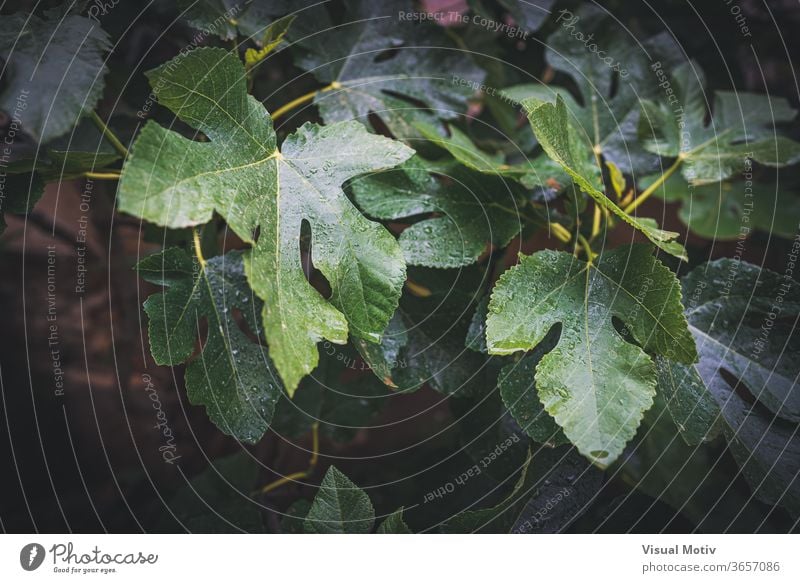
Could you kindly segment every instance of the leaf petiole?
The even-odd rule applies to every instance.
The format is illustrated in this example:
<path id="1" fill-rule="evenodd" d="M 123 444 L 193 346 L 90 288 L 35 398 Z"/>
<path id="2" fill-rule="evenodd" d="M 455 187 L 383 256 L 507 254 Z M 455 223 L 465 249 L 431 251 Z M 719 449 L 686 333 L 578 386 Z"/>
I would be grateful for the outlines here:
<path id="1" fill-rule="evenodd" d="M 289 102 L 275 110 L 271 115 L 273 121 L 299 106 L 311 101 L 319 94 L 334 90 L 341 88 L 341 84 L 337 81 L 333 81 L 332 83 L 322 88 L 303 95 Z"/>
<path id="2" fill-rule="evenodd" d="M 193 238 L 194 248 L 195 254 L 202 268 L 205 270 L 206 266 L 206 261 L 203 254 L 202 249 L 199 232 L 196 228 L 193 231 Z"/>
<path id="3" fill-rule="evenodd" d="M 121 175 L 119 172 L 108 172 L 104 173 L 87 171 L 83 173 L 83 176 L 90 179 L 103 180 L 119 180 Z"/>
<path id="4" fill-rule="evenodd" d="M 558 239 L 564 243 L 568 243 L 572 238 L 571 233 L 564 226 L 559 223 L 551 222 L 550 227 L 553 233 Z"/>
<path id="5" fill-rule="evenodd" d="M 315 422 L 312 426 L 312 454 L 307 469 L 289 474 L 269 483 L 259 490 L 258 493 L 265 494 L 270 492 L 285 484 L 302 479 L 307 478 L 311 475 L 317 464 L 319 456 L 319 423 Z"/>
<path id="6" fill-rule="evenodd" d="M 684 160 L 684 156 L 679 156 L 675 161 L 659 178 L 623 209 L 626 213 L 630 213 L 644 202 L 680 167 Z"/>
<path id="7" fill-rule="evenodd" d="M 89 113 L 92 120 L 101 131 L 105 137 L 123 158 L 127 158 L 129 152 L 125 146 L 93 109 Z"/>

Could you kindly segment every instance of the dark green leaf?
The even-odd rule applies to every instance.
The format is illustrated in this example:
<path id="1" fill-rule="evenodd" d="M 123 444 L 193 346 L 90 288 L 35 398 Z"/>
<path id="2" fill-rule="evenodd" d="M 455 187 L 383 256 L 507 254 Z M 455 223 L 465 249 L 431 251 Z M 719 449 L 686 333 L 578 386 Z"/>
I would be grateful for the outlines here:
<path id="1" fill-rule="evenodd" d="M 485 356 L 466 349 L 464 345 L 470 317 L 476 299 L 483 292 L 484 276 L 477 266 L 456 271 L 439 271 L 416 268 L 410 272 L 410 278 L 430 293 L 425 297 L 418 297 L 410 293 L 405 293 L 380 345 L 357 342 L 356 347 L 374 374 L 388 385 L 406 391 L 417 390 L 427 383 L 434 389 L 446 395 L 464 396 L 486 389 L 482 373 L 486 360 Z"/>
<path id="2" fill-rule="evenodd" d="M 377 534 L 412 534 L 412 532 L 403 520 L 403 507 L 397 510 L 386 518 L 377 529 Z"/>
<path id="3" fill-rule="evenodd" d="M 556 0 L 499 0 L 499 3 L 507 9 L 516 23 L 527 31 L 532 32 L 538 30 L 550 15 L 550 9 Z"/>
<path id="4" fill-rule="evenodd" d="M 152 295 L 143 304 L 149 319 L 149 332 L 151 351 L 156 362 L 165 365 L 176 365 L 187 361 L 195 351 L 196 337 L 204 319 L 208 325 L 208 333 L 200 352 L 187 366 L 185 380 L 190 403 L 205 406 L 209 417 L 222 431 L 243 441 L 254 443 L 262 437 L 271 420 L 276 403 L 282 391 L 266 349 L 248 338 L 235 317 L 235 311 L 240 311 L 253 331 L 261 331 L 257 325 L 260 304 L 247 285 L 240 251 L 210 259 L 204 267 L 196 263 L 182 250 L 173 248 L 146 258 L 136 268 L 145 280 L 167 288 L 164 292 Z"/>
<path id="5" fill-rule="evenodd" d="M 19 13 L 2 17 L 0 28 L 0 58 L 5 61 L 4 86 L 0 94 L 0 107 L 27 133 L 43 144 L 69 131 L 83 111 L 93 109 L 102 95 L 106 70 L 104 55 L 110 48 L 109 39 L 97 21 L 77 15 L 62 15 L 56 10 L 45 12 L 44 17 Z"/>
<path id="6" fill-rule="evenodd" d="M 271 38 L 268 34 L 269 26 L 277 17 L 287 15 L 296 11 L 300 14 L 307 14 L 306 8 L 318 3 L 314 0 L 178 0 L 177 4 L 183 17 L 196 29 L 219 36 L 223 40 L 233 40 L 239 35 L 251 38 L 260 46 L 266 46 Z"/>
<path id="7" fill-rule="evenodd" d="M 265 532 L 260 510 L 261 506 L 249 497 L 256 484 L 260 466 L 248 452 L 242 452 L 231 456 L 214 460 L 208 468 L 179 489 L 168 505 L 169 511 L 160 510 L 164 514 L 158 526 L 159 531 L 168 532 L 187 531 L 191 533 L 261 533 Z"/>
<path id="8" fill-rule="evenodd" d="M 6 225 L 4 218 L 5 213 L 22 214 L 28 214 L 44 193 L 44 183 L 37 173 L 23 173 L 21 174 L 0 174 L 0 235 L 4 232 Z"/>
<path id="9" fill-rule="evenodd" d="M 800 392 L 797 388 L 800 342 L 794 326 L 800 314 L 800 302 L 797 298 L 798 283 L 788 275 L 781 275 L 738 260 L 722 259 L 699 266 L 683 279 L 683 288 L 689 325 L 696 340 L 700 361 L 693 369 L 674 363 L 668 363 L 674 372 L 695 379 L 690 383 L 681 383 L 679 388 L 697 401 L 702 421 L 698 428 L 685 424 L 683 434 L 698 434 L 708 430 L 712 409 L 706 404 L 709 394 L 721 411 L 719 417 L 730 449 L 742 469 L 742 473 L 760 500 L 770 504 L 781 504 L 796 516 L 800 513 L 800 486 L 796 477 L 800 463 L 800 441 L 797 437 L 797 423 L 800 419 Z M 670 406 L 672 415 L 680 424 L 687 413 L 684 405 L 678 413 Z M 704 382 L 707 393 L 701 396 L 696 381 L 697 376 Z M 661 389 L 667 395 L 674 391 L 669 385 Z"/>
<path id="10" fill-rule="evenodd" d="M 695 367 L 673 362 L 660 356 L 655 359 L 658 378 L 658 388 L 662 395 L 667 409 L 685 442 L 692 447 L 706 441 L 711 441 L 718 435 L 721 428 L 719 423 L 720 411 L 719 407 L 709 392 Z"/>
<path id="11" fill-rule="evenodd" d="M 602 486 L 602 473 L 589 465 L 571 449 L 559 448 L 554 450 L 541 449 L 527 459 L 521 470 L 521 474 L 511 494 L 498 505 L 486 509 L 465 511 L 451 518 L 441 527 L 444 533 L 510 533 L 521 534 L 539 532 L 560 532 L 585 511 Z"/>
<path id="12" fill-rule="evenodd" d="M 553 418 L 545 411 L 536 391 L 535 374 L 535 369 L 542 357 L 552 346 L 545 349 L 547 342 L 543 342 L 534 349 L 533 353 L 524 357 L 519 361 L 507 365 L 501 370 L 498 384 L 504 403 L 518 424 L 535 442 L 554 447 L 570 443 Z"/>
<path id="13" fill-rule="evenodd" d="M 383 0 L 349 0 L 345 3 L 348 9 L 342 24 L 321 13 L 315 25 L 315 32 L 298 42 L 308 52 L 297 61 L 300 67 L 313 73 L 323 83 L 337 83 L 335 90 L 318 94 L 315 100 L 326 123 L 355 119 L 367 125 L 369 113 L 378 116 L 397 138 L 404 138 L 416 135 L 412 122 L 452 118 L 466 108 L 466 100 L 474 91 L 470 84 L 480 82 L 484 74 L 432 24 L 401 20 L 398 15 L 413 13 L 411 2 Z"/>
<path id="14" fill-rule="evenodd" d="M 370 531 L 374 522 L 374 510 L 368 496 L 332 465 L 327 472 L 309 511 L 305 524 L 305 533 L 320 534 L 364 534 Z"/>
<path id="15" fill-rule="evenodd" d="M 613 162 L 625 172 L 652 170 L 656 169 L 657 159 L 643 150 L 637 141 L 637 128 L 641 99 L 659 97 L 663 94 L 657 83 L 649 81 L 653 75 L 648 69 L 652 59 L 678 54 L 679 49 L 668 35 L 664 34 L 639 42 L 632 41 L 629 30 L 603 8 L 584 4 L 575 12 L 565 9 L 555 12 L 556 29 L 547 39 L 546 59 L 550 66 L 569 75 L 577 86 L 582 105 L 566 90 L 543 85 L 524 85 L 503 90 L 506 97 L 522 103 L 531 97 L 551 102 L 560 96 L 588 145 L 586 155 L 593 157 L 595 153 Z"/>
<path id="16" fill-rule="evenodd" d="M 504 180 L 457 170 L 451 178 L 451 184 L 444 185 L 427 171 L 423 162 L 415 157 L 396 169 L 355 180 L 352 187 L 356 202 L 368 215 L 385 220 L 398 220 L 436 213 L 434 217 L 423 219 L 404 230 L 398 239 L 408 264 L 449 269 L 474 263 L 484 251 L 488 242 L 503 247 L 520 232 L 522 221 L 519 208 L 524 203 L 519 187 Z"/>
<path id="17" fill-rule="evenodd" d="M 640 140 L 649 151 L 668 157 L 682 157 L 682 172 L 685 179 L 694 184 L 716 183 L 745 170 L 747 160 L 754 160 L 766 165 L 780 167 L 800 161 L 800 144 L 778 134 L 776 124 L 791 121 L 797 114 L 786 99 L 744 92 L 730 92 L 720 91 L 715 93 L 711 122 L 706 123 L 707 113 L 704 75 L 696 63 L 689 62 L 671 71 L 669 79 L 678 104 L 645 102 L 639 129 Z"/>
<path id="18" fill-rule="evenodd" d="M 759 230 L 787 238 L 792 238 L 796 235 L 800 212 L 800 197 L 778 184 L 758 181 L 724 182 L 694 186 L 690 184 L 680 174 L 673 174 L 656 193 L 669 202 L 680 202 L 681 206 L 678 212 L 680 219 L 694 233 L 704 238 L 716 240 L 734 240 L 755 230 Z M 649 177 L 641 182 L 646 187 L 656 177 Z"/>
<path id="19" fill-rule="evenodd" d="M 800 422 L 800 392 L 797 388 L 797 380 L 800 369 L 800 338 L 794 332 L 794 322 L 800 313 L 799 284 L 793 279 L 742 261 L 722 259 L 699 266 L 683 279 L 683 295 L 687 298 L 686 313 L 690 328 L 696 340 L 701 358 L 714 362 L 717 368 L 725 370 L 743 383 L 756 398 L 774 413 L 783 418 L 795 422 Z M 708 385 L 710 379 L 703 377 Z"/>

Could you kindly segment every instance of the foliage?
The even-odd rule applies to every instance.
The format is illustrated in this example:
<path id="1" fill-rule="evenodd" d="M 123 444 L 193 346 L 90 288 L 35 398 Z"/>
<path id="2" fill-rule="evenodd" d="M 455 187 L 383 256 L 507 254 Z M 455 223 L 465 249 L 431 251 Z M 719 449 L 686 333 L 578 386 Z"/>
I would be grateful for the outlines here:
<path id="1" fill-rule="evenodd" d="M 1 212 L 30 214 L 46 182 L 117 178 L 117 211 L 164 229 L 164 240 L 180 241 L 140 260 L 135 270 L 156 289 L 144 302 L 152 358 L 157 365 L 184 366 L 183 380 L 188 400 L 234 441 L 251 445 L 276 434 L 292 440 L 312 437 L 309 468 L 265 485 L 255 450 L 220 459 L 180 491 L 164 529 L 325 533 L 492 532 L 560 532 L 596 520 L 606 481 L 660 500 L 700 528 L 718 530 L 759 513 L 751 507 L 733 516 L 708 502 L 721 483 L 731 505 L 751 497 L 727 486 L 738 475 L 759 502 L 800 516 L 798 424 L 800 420 L 797 263 L 800 204 L 792 186 L 800 145 L 790 137 L 796 113 L 785 98 L 709 87 L 698 61 L 679 59 L 676 41 L 665 31 L 638 42 L 623 23 L 596 6 L 557 11 L 555 2 L 469 2 L 474 15 L 517 24 L 538 42 L 516 44 L 470 24 L 451 26 L 397 15 L 418 14 L 410 2 L 351 0 L 332 2 L 178 2 L 193 44 L 134 79 L 156 103 L 134 130 L 117 109 L 106 124 L 94 110 L 127 94 L 104 86 L 111 35 L 74 8 L 2 16 L 0 54 L 5 64 L 0 107 L 12 120 L 15 134 L 2 160 Z M 413 456 L 438 456 L 433 484 L 383 486 L 377 477 L 362 489 L 331 465 L 312 499 L 303 492 L 281 508 L 282 521 L 266 525 L 258 500 L 271 502 L 274 490 L 318 481 L 319 441 L 341 445 L 360 438 L 401 400 L 428 394 L 446 418 Z M 757 233 L 780 245 L 768 261 L 778 272 L 743 260 L 743 240 Z M 463 476 L 472 483 L 434 511 L 417 500 Z M 499 64 L 516 53 L 543 61 L 547 83 L 529 81 L 538 72 Z M 736 241 L 735 258 L 710 259 L 705 250 L 720 241 Z M 282 67 L 302 72 L 296 87 L 271 76 Z M 197 498 L 221 512 L 210 522 Z M 22 116 L 18 96 L 30 94 Z"/>

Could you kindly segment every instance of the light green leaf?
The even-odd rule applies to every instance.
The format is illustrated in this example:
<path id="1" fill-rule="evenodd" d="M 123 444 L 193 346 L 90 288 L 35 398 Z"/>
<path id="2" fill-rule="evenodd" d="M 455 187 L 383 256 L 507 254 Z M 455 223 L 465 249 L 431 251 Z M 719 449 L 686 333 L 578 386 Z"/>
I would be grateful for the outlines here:
<path id="1" fill-rule="evenodd" d="M 488 153 L 478 148 L 469 137 L 455 126 L 449 126 L 450 136 L 442 136 L 435 126 L 419 122 L 413 125 L 423 137 L 449 152 L 456 160 L 468 168 L 489 176 L 504 177 L 516 180 L 529 189 L 551 185 L 555 183 L 562 185 L 568 182 L 568 177 L 563 170 L 548 157 L 543 155 L 531 160 L 512 165 L 505 164 L 505 156 L 499 153 Z"/>
<path id="2" fill-rule="evenodd" d="M 375 516 L 373 507 L 366 493 L 360 489 L 332 465 L 328 470 L 306 518 L 305 527 L 306 533 L 315 534 L 364 534 L 369 532 L 373 525 Z"/>
<path id="3" fill-rule="evenodd" d="M 800 161 L 800 144 L 779 134 L 776 125 L 794 120 L 796 112 L 785 98 L 742 92 L 715 92 L 711 121 L 706 125 L 707 113 L 704 75 L 696 63 L 690 61 L 671 72 L 670 82 L 681 110 L 677 113 L 675 104 L 644 102 L 638 131 L 641 140 L 647 150 L 662 156 L 683 158 L 682 172 L 685 179 L 694 184 L 716 183 L 745 170 L 746 160 L 753 160 L 766 165 L 780 167 Z"/>
<path id="4" fill-rule="evenodd" d="M 354 180 L 352 186 L 354 197 L 358 205 L 370 216 L 384 220 L 406 219 L 435 213 L 435 216 L 418 221 L 403 231 L 398 240 L 408 264 L 442 268 L 458 267 L 474 263 L 484 252 L 488 243 L 503 247 L 520 232 L 523 220 L 520 209 L 524 202 L 524 194 L 518 186 L 501 179 L 458 170 L 451 175 L 452 182 L 446 186 L 428 172 L 422 160 L 417 157 L 390 171 Z"/>
<path id="5" fill-rule="evenodd" d="M 210 259 L 204 266 L 194 263 L 183 250 L 172 248 L 146 258 L 137 265 L 138 272 L 147 281 L 167 288 L 164 292 L 151 295 L 143 305 L 149 319 L 149 334 L 151 351 L 156 362 L 163 365 L 177 365 L 187 361 L 195 351 L 196 337 L 204 319 L 208 325 L 208 332 L 199 354 L 188 363 L 185 378 L 187 393 L 192 404 L 205 406 L 210 419 L 224 432 L 246 442 L 255 443 L 262 437 L 271 420 L 276 403 L 282 392 L 265 347 L 251 341 L 234 318 L 234 310 L 240 310 L 251 329 L 257 334 L 262 331 L 258 325 L 260 304 L 247 285 L 240 251 Z"/>
<path id="6" fill-rule="evenodd" d="M 296 61 L 300 67 L 311 72 L 322 83 L 336 83 L 336 89 L 318 94 L 315 101 L 326 124 L 353 119 L 367 125 L 370 113 L 376 115 L 398 139 L 415 136 L 414 122 L 453 118 L 466 108 L 466 100 L 474 91 L 472 83 L 480 83 L 484 73 L 432 24 L 398 19 L 398 14 L 411 14 L 415 9 L 407 0 L 348 0 L 343 22 L 339 23 L 325 13 L 319 14 L 313 33 L 300 40 L 299 44 L 307 53 Z"/>
<path id="7" fill-rule="evenodd" d="M 679 233 L 660 230 L 652 219 L 640 219 L 629 215 L 604 194 L 600 168 L 592 152 L 591 146 L 571 119 L 562 98 L 559 96 L 554 104 L 532 99 L 523 103 L 528 115 L 529 121 L 537 138 L 547 154 L 562 166 L 580 188 L 599 204 L 630 225 L 641 232 L 658 247 L 668 253 L 688 261 L 685 249 L 675 239 Z"/>
<path id="8" fill-rule="evenodd" d="M 661 354 L 682 362 L 691 363 L 696 359 L 694 344 L 683 315 L 678 281 L 671 272 L 653 257 L 648 246 L 636 245 L 618 248 L 601 256 L 597 263 L 587 264 L 564 252 L 544 251 L 521 257 L 520 263 L 503 274 L 493 290 L 487 322 L 487 345 L 491 354 L 503 355 L 535 348 L 555 325 L 562 325 L 558 345 L 542 359 L 536 367 L 536 384 L 539 397 L 545 408 L 580 452 L 600 466 L 608 465 L 618 457 L 628 440 L 633 437 L 644 412 L 651 406 L 656 384 L 655 365 L 647 352 Z M 612 318 L 622 320 L 638 346 L 628 341 L 615 328 Z"/>
<path id="9" fill-rule="evenodd" d="M 18 119 L 23 130 L 42 144 L 67 132 L 74 124 L 83 111 L 93 109 L 102 95 L 106 70 L 104 55 L 110 48 L 109 39 L 97 21 L 77 15 L 62 15 L 57 9 L 40 16 L 19 13 L 8 16 L 4 15 L 0 21 L 0 57 L 5 63 L 3 75 L 4 85 L 0 93 L 0 108 L 13 119 Z"/>
<path id="10" fill-rule="evenodd" d="M 265 30 L 260 40 L 261 48 L 257 50 L 252 48 L 247 49 L 244 56 L 246 68 L 249 70 L 265 59 L 270 54 L 280 45 L 283 40 L 296 16 L 292 14 L 283 17 L 270 24 Z"/>
<path id="11" fill-rule="evenodd" d="M 135 143 L 120 180 L 118 196 L 120 209 L 171 229 L 206 223 L 216 210 L 238 236 L 253 247 L 244 259 L 249 283 L 264 301 L 264 328 L 271 355 L 290 396 L 303 376 L 311 372 L 318 362 L 317 342 L 324 338 L 336 343 L 346 343 L 348 333 L 371 342 L 378 341 L 397 305 L 405 275 L 402 252 L 393 236 L 383 227 L 364 218 L 342 192 L 341 184 L 357 175 L 393 167 L 410 157 L 413 151 L 396 141 L 370 134 L 357 122 L 345 122 L 324 127 L 307 123 L 286 139 L 279 152 L 270 116 L 258 101 L 247 95 L 244 68 L 234 55 L 220 49 L 199 49 L 148 73 L 160 102 L 211 140 L 204 142 L 190 140 L 149 121 Z M 304 220 L 312 227 L 311 253 L 314 264 L 327 279 L 333 292 L 327 301 L 306 279 L 301 262 L 299 234 Z"/>

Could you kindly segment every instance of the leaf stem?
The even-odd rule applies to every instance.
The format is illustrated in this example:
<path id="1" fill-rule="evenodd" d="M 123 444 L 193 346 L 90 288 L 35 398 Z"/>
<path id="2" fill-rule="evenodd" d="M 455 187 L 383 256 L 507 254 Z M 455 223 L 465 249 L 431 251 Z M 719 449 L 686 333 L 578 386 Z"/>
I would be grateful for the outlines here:
<path id="1" fill-rule="evenodd" d="M 684 157 L 680 155 L 671 166 L 652 184 L 641 193 L 629 204 L 623 209 L 626 213 L 630 213 L 634 210 L 650 197 L 681 165 L 683 163 Z"/>
<path id="2" fill-rule="evenodd" d="M 90 110 L 90 117 L 95 124 L 101 131 L 106 138 L 123 158 L 127 158 L 129 154 L 128 150 L 107 125 L 94 110 Z"/>
<path id="3" fill-rule="evenodd" d="M 578 241 L 582 247 L 587 256 L 587 261 L 591 264 L 595 256 L 594 252 L 593 252 L 590 244 L 587 240 L 582 234 L 578 234 Z"/>
<path id="4" fill-rule="evenodd" d="M 312 426 L 312 454 L 307 469 L 302 471 L 295 472 L 269 483 L 259 490 L 259 494 L 266 494 L 278 488 L 283 485 L 291 482 L 309 477 L 315 468 L 319 457 L 319 423 L 315 422 Z"/>
<path id="5" fill-rule="evenodd" d="M 107 180 L 119 180 L 122 174 L 118 172 L 108 172 L 104 173 L 87 171 L 83 173 L 83 176 L 90 179 Z"/>
<path id="6" fill-rule="evenodd" d="M 572 238 L 571 233 L 564 226 L 559 223 L 551 222 L 550 224 L 550 228 L 553 233 L 558 239 L 564 243 L 568 243 Z"/>
<path id="7" fill-rule="evenodd" d="M 198 229 L 194 228 L 193 231 L 193 238 L 195 254 L 202 268 L 205 270 L 206 266 L 206 261 L 203 255 L 201 242 L 199 233 Z"/>
<path id="8" fill-rule="evenodd" d="M 319 94 L 333 90 L 340 89 L 342 85 L 337 81 L 333 81 L 332 83 L 320 89 L 312 91 L 289 102 L 275 110 L 271 115 L 273 121 L 299 106 L 309 102 L 315 98 Z"/>
<path id="9" fill-rule="evenodd" d="M 601 225 L 601 215 L 602 217 L 601 209 L 599 204 L 595 202 L 594 204 L 593 219 L 591 237 L 593 239 L 599 234 Z"/>

